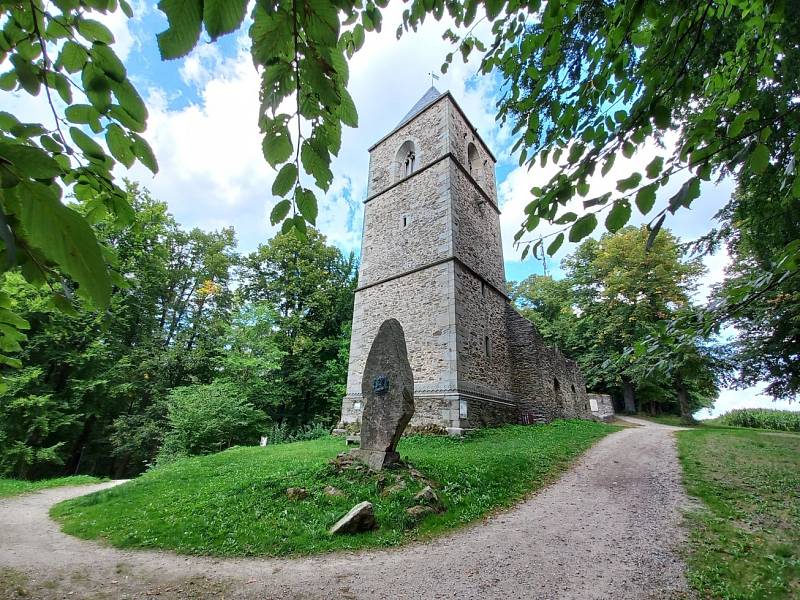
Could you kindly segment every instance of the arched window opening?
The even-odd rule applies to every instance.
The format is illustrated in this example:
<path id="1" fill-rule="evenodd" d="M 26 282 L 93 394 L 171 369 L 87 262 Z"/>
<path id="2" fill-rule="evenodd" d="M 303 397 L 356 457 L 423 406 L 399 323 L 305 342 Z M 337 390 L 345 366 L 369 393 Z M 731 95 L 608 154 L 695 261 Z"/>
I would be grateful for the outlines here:
<path id="1" fill-rule="evenodd" d="M 417 155 L 414 143 L 410 139 L 402 144 L 396 156 L 396 160 L 398 179 L 411 175 L 417 168 Z"/>
<path id="2" fill-rule="evenodd" d="M 554 378 L 553 383 L 553 388 L 556 393 L 560 392 L 560 383 L 557 378 Z"/>
<path id="3" fill-rule="evenodd" d="M 470 142 L 468 145 L 467 156 L 468 170 L 471 176 L 477 179 L 479 171 L 479 159 L 477 149 L 474 143 Z"/>

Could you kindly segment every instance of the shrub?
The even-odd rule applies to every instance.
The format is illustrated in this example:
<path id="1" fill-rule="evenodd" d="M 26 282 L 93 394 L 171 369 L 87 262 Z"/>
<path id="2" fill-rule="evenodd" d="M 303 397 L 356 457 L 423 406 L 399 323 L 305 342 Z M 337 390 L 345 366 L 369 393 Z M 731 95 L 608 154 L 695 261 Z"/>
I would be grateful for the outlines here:
<path id="1" fill-rule="evenodd" d="M 278 444 L 311 440 L 323 437 L 329 435 L 330 431 L 322 422 L 316 421 L 300 426 L 299 428 L 292 430 L 284 423 L 272 423 L 266 429 L 264 434 L 268 439 L 270 444 Z"/>
<path id="2" fill-rule="evenodd" d="M 800 412 L 772 409 L 737 409 L 720 416 L 717 420 L 720 425 L 730 426 L 790 431 L 800 432 Z"/>
<path id="3" fill-rule="evenodd" d="M 220 381 L 209 384 L 188 386 L 176 388 L 170 393 L 168 407 L 168 420 L 169 428 L 157 458 L 157 464 L 162 464 L 187 455 L 206 454 L 219 451 L 234 445 L 255 444 L 266 427 L 267 417 L 264 412 L 255 408 L 244 399 L 238 386 L 230 382 Z"/>

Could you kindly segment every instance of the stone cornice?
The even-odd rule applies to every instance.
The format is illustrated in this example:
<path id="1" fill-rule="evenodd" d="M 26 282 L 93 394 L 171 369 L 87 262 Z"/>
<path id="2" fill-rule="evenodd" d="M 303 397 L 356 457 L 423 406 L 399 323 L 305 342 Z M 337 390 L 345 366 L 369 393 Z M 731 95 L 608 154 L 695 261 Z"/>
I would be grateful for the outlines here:
<path id="1" fill-rule="evenodd" d="M 482 188 L 463 165 L 458 160 L 450 151 L 417 170 L 383 189 L 367 197 L 363 202 L 366 204 L 423 172 L 444 160 L 450 158 L 468 179 L 490 207 L 499 215 L 501 212 L 493 200 Z"/>
<path id="2" fill-rule="evenodd" d="M 510 298 L 506 292 L 487 280 L 459 258 L 454 256 L 449 256 L 397 274 L 385 278 L 359 287 L 354 291 L 358 292 L 404 277 L 414 274 L 418 272 L 444 264 L 452 261 L 468 272 L 487 286 L 493 290 L 506 300 L 510 302 Z"/>

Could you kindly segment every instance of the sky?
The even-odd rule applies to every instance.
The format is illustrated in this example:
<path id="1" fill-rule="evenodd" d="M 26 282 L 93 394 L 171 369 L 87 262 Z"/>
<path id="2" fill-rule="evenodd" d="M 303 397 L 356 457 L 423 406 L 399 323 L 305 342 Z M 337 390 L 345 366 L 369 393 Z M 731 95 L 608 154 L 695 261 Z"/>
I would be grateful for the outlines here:
<path id="1" fill-rule="evenodd" d="M 167 205 L 181 225 L 211 230 L 233 225 L 242 252 L 251 251 L 276 233 L 267 217 L 277 200 L 269 193 L 275 173 L 263 159 L 257 121 L 260 81 L 250 58 L 246 27 L 211 44 L 205 38 L 191 54 L 180 60 L 161 62 L 154 35 L 166 28 L 166 20 L 151 1 L 133 1 L 134 19 L 128 20 L 121 12 L 101 18 L 116 36 L 115 48 L 149 107 L 147 138 L 154 150 L 161 168 L 155 177 L 138 163 L 129 171 L 120 170 L 117 174 L 139 182 Z M 431 71 L 441 75 L 434 83 L 440 91 L 449 90 L 498 159 L 496 173 L 507 279 L 517 281 L 543 270 L 541 262 L 520 259 L 520 250 L 513 247 L 513 237 L 523 219 L 523 208 L 530 200 L 530 188 L 547 182 L 554 169 L 518 167 L 518 156 L 511 153 L 514 140 L 509 129 L 497 126 L 493 115 L 500 88 L 496 78 L 477 74 L 477 55 L 466 65 L 457 57 L 445 76 L 438 71 L 445 55 L 452 50 L 441 34 L 453 24 L 429 20 L 415 33 L 405 34 L 399 42 L 395 36 L 404 4 L 395 1 L 385 10 L 382 33 L 368 33 L 364 46 L 351 60 L 349 90 L 359 111 L 359 127 L 343 131 L 342 149 L 332 164 L 333 184 L 321 202 L 317 225 L 330 241 L 346 252 L 359 252 L 368 164 L 368 148 L 392 129 L 431 85 Z M 727 201 L 734 187 L 729 180 L 717 185 L 706 183 L 691 210 L 682 210 L 664 224 L 683 240 L 691 240 L 706 232 L 715 213 Z M 698 417 L 715 416 L 733 408 L 760 406 L 798 410 L 798 404 L 774 403 L 756 387 L 743 390 L 723 390 L 712 412 L 698 413 Z M 627 160 L 618 160 L 610 173 L 591 181 L 591 195 L 607 192 L 637 164 L 641 170 L 660 149 L 651 147 Z M 4 107 L 23 119 L 47 122 L 52 119 L 42 97 L 33 99 L 23 94 L 4 100 Z M 704 259 L 708 270 L 696 295 L 701 302 L 712 284 L 721 282 L 728 259 L 724 252 Z M 575 247 L 566 242 L 555 257 L 548 259 L 548 271 L 558 278 L 560 260 Z M 680 180 L 661 190 L 656 210 L 680 187 Z M 478 25 L 476 33 L 489 40 L 487 24 Z M 634 225 L 647 220 L 634 216 Z M 602 226 L 593 235 L 602 235 Z"/>

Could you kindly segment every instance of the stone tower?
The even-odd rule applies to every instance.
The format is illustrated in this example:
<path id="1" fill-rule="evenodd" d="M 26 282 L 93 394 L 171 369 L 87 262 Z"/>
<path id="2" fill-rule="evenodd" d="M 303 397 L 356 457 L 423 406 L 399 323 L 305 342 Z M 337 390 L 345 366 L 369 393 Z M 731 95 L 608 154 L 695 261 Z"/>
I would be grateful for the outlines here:
<path id="1" fill-rule="evenodd" d="M 411 425 L 437 424 L 455 434 L 463 429 L 516 421 L 526 412 L 541 417 L 586 416 L 589 410 L 584 383 L 576 367 L 555 349 L 545 347 L 530 323 L 515 312 L 507 297 L 495 179 L 495 158 L 449 92 L 441 93 L 432 86 L 393 130 L 370 148 L 368 192 L 365 205 L 359 286 L 356 290 L 346 396 L 342 408 L 342 424 L 359 420 L 362 411 L 361 382 L 368 351 L 382 321 L 395 317 L 404 329 L 414 381 L 416 411 Z M 522 354 L 518 365 L 514 354 Z"/>

